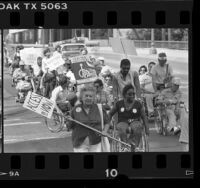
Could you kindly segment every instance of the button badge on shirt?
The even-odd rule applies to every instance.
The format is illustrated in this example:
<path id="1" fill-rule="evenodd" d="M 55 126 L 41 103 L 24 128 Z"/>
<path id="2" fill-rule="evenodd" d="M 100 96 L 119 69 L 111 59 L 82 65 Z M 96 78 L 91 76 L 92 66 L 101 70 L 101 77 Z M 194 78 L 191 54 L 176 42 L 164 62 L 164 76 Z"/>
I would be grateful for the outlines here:
<path id="1" fill-rule="evenodd" d="M 76 113 L 77 111 L 78 113 L 82 111 L 83 110 L 79 107 L 77 107 L 76 109 Z"/>
<path id="2" fill-rule="evenodd" d="M 123 106 L 120 110 L 122 112 L 126 111 L 125 110 Z"/>
<path id="3" fill-rule="evenodd" d="M 137 113 L 137 109 L 133 109 L 133 113 Z"/>

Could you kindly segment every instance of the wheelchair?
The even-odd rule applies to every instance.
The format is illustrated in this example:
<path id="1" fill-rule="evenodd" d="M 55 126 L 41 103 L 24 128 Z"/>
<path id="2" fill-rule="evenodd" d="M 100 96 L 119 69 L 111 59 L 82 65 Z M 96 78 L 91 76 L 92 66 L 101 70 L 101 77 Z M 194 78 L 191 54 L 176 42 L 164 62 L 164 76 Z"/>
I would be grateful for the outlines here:
<path id="1" fill-rule="evenodd" d="M 65 117 L 70 115 L 70 110 L 71 112 L 72 107 L 70 103 L 71 102 L 66 101 L 66 102 L 59 105 L 60 104 L 56 104 L 58 105 L 58 108 L 55 108 L 52 115 L 51 119 L 47 118 L 45 118 L 45 124 L 50 131 L 54 133 L 57 133 L 63 131 L 70 131 L 67 125 L 67 119 Z"/>
<path id="2" fill-rule="evenodd" d="M 169 121 L 166 110 L 168 106 L 168 105 L 163 102 L 159 103 L 155 103 L 157 102 L 155 100 L 154 107 L 154 115 L 155 113 L 154 122 L 157 133 L 162 135 L 166 136 L 170 134 L 167 129 L 167 128 L 169 125 Z M 187 110 L 183 101 L 181 101 L 180 104 L 180 108 L 184 108 L 185 112 L 188 113 L 188 108 Z M 178 121 L 180 117 L 177 116 L 176 119 L 176 121 Z M 176 103 L 170 103 L 170 105 L 176 105 Z"/>
<path id="3" fill-rule="evenodd" d="M 131 147 L 128 147 L 123 144 L 122 144 L 119 142 L 114 141 L 110 141 L 111 151 L 112 152 L 149 152 L 149 144 L 147 136 L 144 130 L 144 128 L 143 127 L 141 139 L 138 147 L 135 146 L 135 143 L 130 143 Z M 116 127 L 112 121 L 112 127 L 110 131 L 111 136 L 115 138 L 120 141 L 121 141 L 120 137 L 117 130 L 116 131 Z"/>
<path id="4" fill-rule="evenodd" d="M 167 136 L 168 134 L 167 128 L 169 123 L 168 117 L 166 113 L 166 111 L 167 105 L 164 103 L 158 103 L 160 104 L 155 104 L 154 107 L 154 122 L 155 128 L 157 133 L 162 135 Z"/>

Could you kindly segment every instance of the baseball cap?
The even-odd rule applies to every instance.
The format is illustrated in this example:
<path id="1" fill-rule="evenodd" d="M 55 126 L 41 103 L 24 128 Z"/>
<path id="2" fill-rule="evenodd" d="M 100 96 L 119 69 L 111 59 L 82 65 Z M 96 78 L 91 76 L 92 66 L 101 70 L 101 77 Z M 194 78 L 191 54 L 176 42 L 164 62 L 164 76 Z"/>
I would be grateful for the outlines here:
<path id="1" fill-rule="evenodd" d="M 19 63 L 19 65 L 25 65 L 25 63 L 22 59 Z"/>
<path id="2" fill-rule="evenodd" d="M 105 61 L 104 57 L 98 57 L 97 60 L 101 61 Z"/>
<path id="3" fill-rule="evenodd" d="M 162 52 L 158 54 L 158 59 L 162 59 L 162 60 L 167 58 L 166 53 L 164 52 Z"/>
<path id="4" fill-rule="evenodd" d="M 94 64 L 95 67 L 102 67 L 101 63 L 98 59 L 98 61 L 95 61 Z"/>
<path id="5" fill-rule="evenodd" d="M 181 83 L 181 79 L 177 77 L 175 77 L 172 79 L 172 83 L 176 85 L 179 85 L 180 87 Z"/>

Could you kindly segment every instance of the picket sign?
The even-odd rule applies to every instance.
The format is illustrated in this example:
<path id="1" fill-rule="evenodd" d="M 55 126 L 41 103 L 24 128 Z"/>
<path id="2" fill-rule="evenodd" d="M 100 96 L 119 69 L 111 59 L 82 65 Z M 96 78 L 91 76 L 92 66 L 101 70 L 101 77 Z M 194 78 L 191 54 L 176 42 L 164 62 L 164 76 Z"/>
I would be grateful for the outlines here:
<path id="1" fill-rule="evenodd" d="M 55 102 L 42 96 L 30 91 L 29 91 L 26 97 L 25 102 L 24 101 L 23 107 L 39 114 L 50 119 L 51 119 L 53 112 L 53 111 L 55 107 Z"/>
<path id="2" fill-rule="evenodd" d="M 20 51 L 20 55 L 21 59 L 25 62 L 26 65 L 30 65 L 34 66 L 37 62 L 37 59 L 39 56 L 42 57 L 42 49 L 36 48 L 38 49 L 34 48 L 26 48 Z"/>
<path id="3" fill-rule="evenodd" d="M 77 81 L 77 84 L 82 84 L 87 83 L 94 82 L 97 78 L 96 72 L 93 65 L 90 62 L 89 64 L 89 60 L 87 56 L 78 56 L 70 58 L 71 62 L 72 62 L 72 66 L 73 72 Z"/>
<path id="4" fill-rule="evenodd" d="M 46 67 L 47 67 L 51 70 L 56 70 L 56 68 L 57 68 L 65 63 L 65 61 L 63 59 L 61 54 L 56 54 L 50 58 L 46 61 Z"/>

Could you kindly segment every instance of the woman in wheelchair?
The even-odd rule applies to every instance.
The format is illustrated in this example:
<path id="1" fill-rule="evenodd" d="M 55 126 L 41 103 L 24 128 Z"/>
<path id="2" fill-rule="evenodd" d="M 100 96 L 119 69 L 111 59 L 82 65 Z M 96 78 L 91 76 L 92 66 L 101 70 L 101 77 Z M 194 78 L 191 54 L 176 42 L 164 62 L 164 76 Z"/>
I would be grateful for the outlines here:
<path id="1" fill-rule="evenodd" d="M 139 146 L 143 131 L 145 130 L 146 135 L 149 135 L 149 128 L 147 124 L 147 120 L 145 114 L 143 106 L 139 100 L 138 102 L 135 98 L 135 92 L 134 88 L 131 84 L 124 86 L 123 93 L 123 99 L 117 102 L 111 110 L 109 114 L 109 118 L 111 119 L 114 114 L 118 113 L 118 123 L 115 125 L 119 135 L 120 139 L 125 142 L 135 145 L 135 148 Z"/>
<path id="2" fill-rule="evenodd" d="M 172 81 L 172 87 L 170 88 L 164 89 L 158 96 L 156 100 L 156 105 L 164 105 L 166 114 L 168 118 L 168 126 L 167 128 L 168 132 L 172 132 L 175 134 L 179 133 L 180 131 L 181 124 L 180 120 L 181 112 L 181 104 L 182 104 L 181 100 L 182 94 L 180 90 L 179 89 L 180 84 L 180 79 L 178 78 L 173 78 Z"/>

